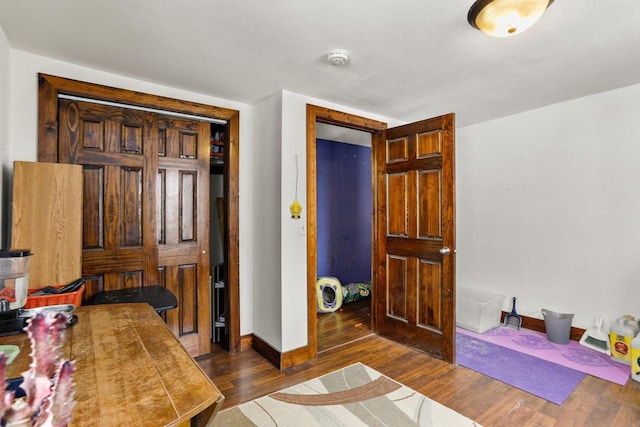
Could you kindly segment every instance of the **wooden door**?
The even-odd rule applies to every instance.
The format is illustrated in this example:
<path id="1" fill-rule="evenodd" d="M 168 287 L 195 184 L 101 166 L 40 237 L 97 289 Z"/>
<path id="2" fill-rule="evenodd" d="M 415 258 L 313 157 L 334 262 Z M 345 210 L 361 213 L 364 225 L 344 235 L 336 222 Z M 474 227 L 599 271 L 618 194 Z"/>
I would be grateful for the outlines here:
<path id="1" fill-rule="evenodd" d="M 208 141 L 208 133 L 199 134 L 205 127 L 198 122 L 172 121 L 153 113 L 72 100 L 59 99 L 59 162 L 83 165 L 83 235 L 82 272 L 88 283 L 87 297 L 101 291 L 160 284 L 172 290 L 179 300 L 179 307 L 166 315 L 166 322 L 193 356 L 208 353 L 209 319 L 208 257 L 203 246 L 208 239 L 208 226 L 202 222 L 208 208 L 208 157 L 203 154 L 202 140 Z"/>
<path id="2" fill-rule="evenodd" d="M 87 279 L 87 290 L 89 295 L 104 290 L 112 290 L 158 284 L 157 248 L 155 222 L 155 206 L 146 202 L 150 196 L 154 200 L 155 172 L 157 161 L 157 144 L 151 143 L 156 137 L 153 132 L 157 125 L 157 118 L 153 114 L 113 107 L 61 99 L 59 107 L 61 125 L 59 129 L 59 162 L 83 165 L 82 275 Z"/>
<path id="3" fill-rule="evenodd" d="M 209 212 L 209 144 L 210 124 L 198 121 L 178 119 L 160 116 L 159 121 L 159 154 L 156 197 L 158 256 L 160 282 L 177 296 L 179 307 L 166 313 L 166 320 L 170 328 L 191 354 L 204 354 L 197 349 L 206 349 L 210 339 L 209 238 L 208 220 Z"/>
<path id="4" fill-rule="evenodd" d="M 455 230 L 454 151 L 454 114 L 435 118 L 378 132 L 373 138 L 375 188 L 374 193 L 376 208 L 374 214 L 374 330 L 381 335 L 422 350 L 448 362 L 454 361 Z"/>

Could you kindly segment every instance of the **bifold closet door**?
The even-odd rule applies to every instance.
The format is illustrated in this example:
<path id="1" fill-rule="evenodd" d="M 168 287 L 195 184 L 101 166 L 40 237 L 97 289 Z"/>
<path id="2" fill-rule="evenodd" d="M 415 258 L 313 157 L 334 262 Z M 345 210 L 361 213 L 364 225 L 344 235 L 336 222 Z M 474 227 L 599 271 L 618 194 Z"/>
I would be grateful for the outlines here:
<path id="1" fill-rule="evenodd" d="M 193 356 L 209 352 L 210 327 L 209 320 L 208 253 L 208 227 L 206 220 L 208 203 L 208 151 L 204 155 L 202 145 L 208 143 L 209 133 L 201 122 L 162 118 L 158 114 L 73 100 L 59 99 L 59 162 L 83 165 L 82 272 L 87 280 L 89 296 L 101 291 L 161 284 L 176 294 L 180 306 L 166 314 L 167 324 Z"/>
<path id="2" fill-rule="evenodd" d="M 206 347 L 210 341 L 209 236 L 209 143 L 210 125 L 204 122 L 159 116 L 157 191 L 156 205 L 159 247 L 158 254 L 161 283 L 177 295 L 179 307 L 166 313 L 167 323 L 186 348 L 193 354 L 197 349 Z"/>

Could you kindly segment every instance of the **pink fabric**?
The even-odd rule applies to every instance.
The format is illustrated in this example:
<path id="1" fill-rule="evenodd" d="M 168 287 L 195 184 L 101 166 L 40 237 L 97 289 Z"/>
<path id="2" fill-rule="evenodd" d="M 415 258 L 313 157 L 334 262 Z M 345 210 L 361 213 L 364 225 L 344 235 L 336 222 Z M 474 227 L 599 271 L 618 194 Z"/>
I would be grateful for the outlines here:
<path id="1" fill-rule="evenodd" d="M 463 334 L 548 361 L 583 372 L 596 377 L 622 385 L 626 384 L 630 375 L 630 367 L 612 360 L 609 355 L 604 354 L 573 341 L 565 345 L 553 343 L 548 340 L 545 334 L 525 329 L 518 330 L 513 328 L 500 326 L 480 334 L 457 327 L 457 332 Z"/>

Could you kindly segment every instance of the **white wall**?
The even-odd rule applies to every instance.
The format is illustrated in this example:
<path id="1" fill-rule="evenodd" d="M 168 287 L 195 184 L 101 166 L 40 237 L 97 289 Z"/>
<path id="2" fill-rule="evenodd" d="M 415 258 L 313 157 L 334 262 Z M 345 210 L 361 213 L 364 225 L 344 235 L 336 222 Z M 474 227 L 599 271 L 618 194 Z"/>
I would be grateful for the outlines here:
<path id="1" fill-rule="evenodd" d="M 206 104 L 238 110 L 240 114 L 240 180 L 239 184 L 240 202 L 240 282 L 249 285 L 240 287 L 240 298 L 241 334 L 250 334 L 253 329 L 253 319 L 252 270 L 253 256 L 251 232 L 253 228 L 252 217 L 253 145 L 253 107 L 249 105 L 112 74 L 12 49 L 10 53 L 10 69 L 9 78 L 11 90 L 9 98 L 10 124 L 8 131 L 8 149 L 3 158 L 4 169 L 10 168 L 12 174 L 13 160 L 37 161 L 37 115 L 38 85 L 37 76 L 39 72 L 78 80 Z M 0 61 L 5 64 L 4 44 L 0 39 Z M 5 207 L 10 203 L 9 195 L 5 194 L 2 200 Z M 4 101 L 0 105 L 0 124 L 3 118 L 2 110 L 6 110 Z M 5 67 L 0 67 L 0 79 L 2 74 Z M 3 87 L 7 79 L 2 79 Z"/>
<path id="2" fill-rule="evenodd" d="M 4 181 L 3 175 L 8 173 L 6 155 L 9 136 L 9 125 L 10 119 L 9 110 L 10 84 L 10 46 L 4 32 L 0 26 L 0 168 L 0 201 L 4 193 L 3 186 Z M 6 205 L 3 204 L 0 210 L 0 246 L 3 245 L 4 232 L 3 219 L 6 218 Z"/>
<path id="3" fill-rule="evenodd" d="M 281 239 L 279 209 L 281 197 L 281 154 L 280 150 L 282 134 L 281 95 L 277 93 L 254 104 L 255 122 L 254 134 L 259 137 L 254 147 L 254 190 L 252 194 L 254 208 L 253 253 L 254 329 L 253 333 L 279 351 L 282 349 L 281 285 L 281 269 L 280 265 Z M 245 243 L 241 241 L 241 246 Z"/>
<path id="4" fill-rule="evenodd" d="M 503 308 L 509 312 L 512 296 L 517 297 L 518 313 L 541 319 L 541 308 L 575 314 L 573 325 L 585 328 L 591 326 L 595 314 L 603 314 L 607 325 L 623 314 L 640 315 L 639 297 L 640 267 L 640 129 L 637 122 L 640 108 L 640 85 L 587 97 L 460 129 L 457 133 L 457 284 L 496 292 L 507 296 Z"/>

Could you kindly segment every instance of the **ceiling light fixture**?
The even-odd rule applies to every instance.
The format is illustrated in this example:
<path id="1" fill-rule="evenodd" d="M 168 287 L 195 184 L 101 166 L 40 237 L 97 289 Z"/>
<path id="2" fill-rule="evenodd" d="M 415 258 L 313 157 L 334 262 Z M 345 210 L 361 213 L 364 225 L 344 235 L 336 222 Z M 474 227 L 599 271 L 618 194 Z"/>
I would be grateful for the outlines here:
<path id="1" fill-rule="evenodd" d="M 327 53 L 327 61 L 330 65 L 339 66 L 344 66 L 349 62 L 349 58 L 347 50 L 342 49 L 333 49 Z"/>
<path id="2" fill-rule="evenodd" d="M 491 36 L 498 37 L 508 37 L 521 33 L 538 21 L 553 0 L 476 0 L 469 10 L 468 17 L 468 22 L 474 27 Z"/>

